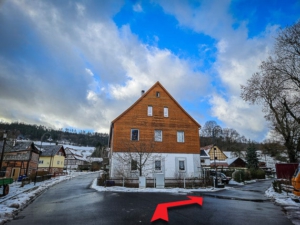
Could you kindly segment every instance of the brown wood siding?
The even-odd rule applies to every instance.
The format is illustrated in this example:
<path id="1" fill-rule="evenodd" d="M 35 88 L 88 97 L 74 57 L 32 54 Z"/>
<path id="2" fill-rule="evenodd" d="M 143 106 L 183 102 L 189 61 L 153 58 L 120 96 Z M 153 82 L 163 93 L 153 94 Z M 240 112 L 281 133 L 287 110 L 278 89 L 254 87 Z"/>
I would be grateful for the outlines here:
<path id="1" fill-rule="evenodd" d="M 156 149 L 155 152 L 166 153 L 187 153 L 198 154 L 200 153 L 199 126 L 185 111 L 181 109 L 178 105 L 160 85 L 155 85 L 155 87 L 150 90 L 144 98 L 143 98 L 127 111 L 114 122 L 112 142 L 113 150 L 115 152 L 120 152 L 124 151 L 124 141 L 130 141 L 131 129 L 139 129 L 139 142 L 149 142 L 154 141 L 154 130 L 162 130 L 162 142 L 155 142 Z M 184 131 L 184 143 L 177 143 L 177 131 Z M 147 113 L 148 106 L 152 106 L 153 111 L 152 116 L 148 116 Z M 168 107 L 168 117 L 164 117 L 164 107 Z M 160 97 L 156 97 L 156 92 L 160 92 Z"/>

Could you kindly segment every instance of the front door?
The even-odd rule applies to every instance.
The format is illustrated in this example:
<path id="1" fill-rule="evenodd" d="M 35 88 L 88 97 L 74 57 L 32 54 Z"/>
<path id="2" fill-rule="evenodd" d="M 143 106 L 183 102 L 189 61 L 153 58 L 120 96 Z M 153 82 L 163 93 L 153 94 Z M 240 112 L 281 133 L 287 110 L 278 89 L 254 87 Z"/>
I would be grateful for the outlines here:
<path id="1" fill-rule="evenodd" d="M 19 176 L 20 172 L 20 168 L 13 168 L 12 171 L 11 177 L 15 180 L 17 180 Z"/>

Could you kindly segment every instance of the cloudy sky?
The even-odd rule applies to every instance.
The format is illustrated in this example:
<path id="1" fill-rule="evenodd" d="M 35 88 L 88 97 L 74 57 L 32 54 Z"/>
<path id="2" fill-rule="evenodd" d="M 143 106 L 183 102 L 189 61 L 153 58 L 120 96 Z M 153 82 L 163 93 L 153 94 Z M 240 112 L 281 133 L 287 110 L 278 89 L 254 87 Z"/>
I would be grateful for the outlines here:
<path id="1" fill-rule="evenodd" d="M 245 83 L 258 68 L 261 61 L 271 54 L 274 38 L 279 29 L 293 24 L 300 19 L 300 0 L 231 0 L 186 1 L 182 0 L 156 1 L 106 1 L 12 0 L 0 1 L 0 121 L 9 122 L 17 121 L 32 124 L 39 124 L 54 128 L 71 128 L 103 132 L 108 132 L 110 122 L 137 100 L 142 89 L 147 90 L 158 80 L 189 114 L 203 126 L 206 121 L 214 120 L 223 127 L 236 129 L 240 134 L 257 141 L 263 140 L 268 132 L 268 125 L 265 121 L 260 107 L 249 105 L 240 98 L 240 85 Z"/>

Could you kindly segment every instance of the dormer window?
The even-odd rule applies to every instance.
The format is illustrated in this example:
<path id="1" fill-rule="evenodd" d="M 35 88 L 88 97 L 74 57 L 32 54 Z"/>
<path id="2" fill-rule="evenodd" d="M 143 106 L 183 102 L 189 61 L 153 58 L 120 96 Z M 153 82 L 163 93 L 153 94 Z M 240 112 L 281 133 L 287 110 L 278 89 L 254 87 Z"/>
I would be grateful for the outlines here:
<path id="1" fill-rule="evenodd" d="M 160 92 L 157 91 L 156 93 L 156 97 L 160 97 Z"/>

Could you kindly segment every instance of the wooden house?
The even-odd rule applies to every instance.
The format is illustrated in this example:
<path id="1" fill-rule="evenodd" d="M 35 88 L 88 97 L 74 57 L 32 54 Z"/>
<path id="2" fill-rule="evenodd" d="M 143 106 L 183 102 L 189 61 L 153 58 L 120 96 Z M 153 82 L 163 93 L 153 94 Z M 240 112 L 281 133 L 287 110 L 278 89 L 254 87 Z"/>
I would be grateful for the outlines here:
<path id="1" fill-rule="evenodd" d="M 238 157 L 234 157 L 234 158 L 227 159 L 228 167 L 233 168 L 244 168 L 248 165 L 247 164 L 242 158 Z"/>
<path id="2" fill-rule="evenodd" d="M 62 145 L 45 145 L 47 146 L 42 146 L 41 151 L 38 168 L 39 171 L 48 171 L 49 174 L 60 173 L 64 172 L 63 171 L 64 166 L 64 162 L 66 155 L 64 148 Z"/>
<path id="3" fill-rule="evenodd" d="M 228 167 L 227 158 L 229 158 L 225 155 L 222 150 L 217 147 L 219 146 L 209 145 L 207 146 L 201 147 L 201 150 L 206 152 L 209 156 L 210 160 L 210 168 L 214 168 L 216 167 L 218 168 L 223 167 Z"/>
<path id="4" fill-rule="evenodd" d="M 211 160 L 210 162 L 210 157 L 207 150 L 206 152 L 204 149 L 200 149 L 200 154 L 201 168 L 210 168 Z"/>
<path id="5" fill-rule="evenodd" d="M 1 171 L 5 171 L 5 177 L 11 177 L 15 180 L 17 180 L 19 176 L 23 175 L 30 176 L 30 174 L 34 174 L 37 170 L 38 166 L 39 154 L 40 152 L 33 142 L 22 142 L 15 141 L 11 142 L 6 142 L 3 160 L 2 167 Z M 1 142 L 0 146 L 1 150 L 3 148 L 3 144 Z"/>
<path id="6" fill-rule="evenodd" d="M 200 126 L 178 103 L 160 83 L 156 82 L 147 92 L 142 91 L 141 97 L 132 105 L 115 119 L 111 122 L 109 139 L 110 157 L 110 177 L 126 176 L 130 177 L 143 176 L 153 177 L 155 173 L 162 173 L 167 177 L 186 176 L 184 177 L 198 176 L 200 167 L 200 155 L 199 157 L 200 143 L 199 132 Z"/>
<path id="7" fill-rule="evenodd" d="M 68 170 L 77 170 L 80 168 L 86 168 L 90 167 L 91 163 L 82 153 L 81 151 L 67 147 L 65 150 L 66 154 L 65 163 L 64 162 L 65 168 L 63 169 Z"/>

